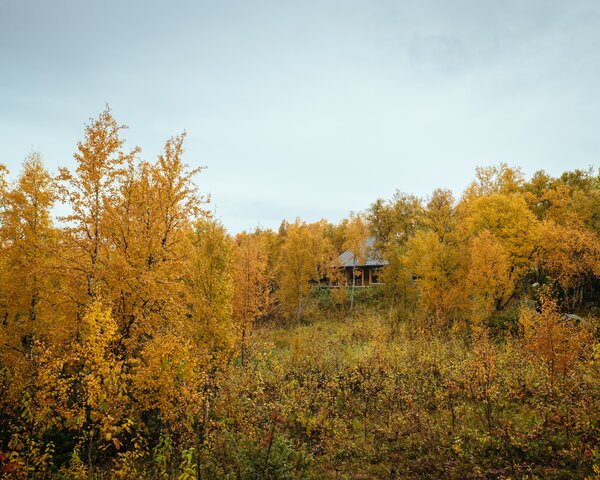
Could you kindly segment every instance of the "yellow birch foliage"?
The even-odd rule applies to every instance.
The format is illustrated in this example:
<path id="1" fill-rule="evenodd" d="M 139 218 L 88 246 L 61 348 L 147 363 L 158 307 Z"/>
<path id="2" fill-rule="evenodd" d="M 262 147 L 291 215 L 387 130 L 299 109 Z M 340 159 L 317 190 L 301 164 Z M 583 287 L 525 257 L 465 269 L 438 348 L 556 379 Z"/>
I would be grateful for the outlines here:
<path id="1" fill-rule="evenodd" d="M 185 332 L 195 339 L 196 343 L 204 348 L 213 349 L 228 354 L 232 352 L 236 334 L 232 316 L 232 302 L 233 290 L 231 269 L 232 253 L 232 242 L 224 227 L 216 220 L 207 217 L 198 219 L 195 225 L 191 240 L 192 246 L 192 252 L 189 265 L 190 307 L 190 322 L 186 322 Z"/>
<path id="2" fill-rule="evenodd" d="M 241 233 L 236 236 L 234 244 L 232 268 L 233 288 L 233 313 L 234 321 L 241 331 L 241 344 L 242 362 L 248 338 L 255 321 L 267 314 L 271 305 L 270 291 L 273 272 L 269 268 L 267 237 L 258 231 L 253 234 Z"/>
<path id="3" fill-rule="evenodd" d="M 132 390 L 140 411 L 156 416 L 168 434 L 190 435 L 202 420 L 204 408 L 206 386 L 208 381 L 208 372 L 210 368 L 210 351 L 206 348 L 200 348 L 195 339 L 169 332 L 159 332 L 145 344 L 132 376 Z"/>
<path id="4" fill-rule="evenodd" d="M 3 185 L 2 190 L 0 234 L 0 320 L 0 368 L 5 367 L 6 382 L 0 382 L 0 396 L 14 406 L 20 405 L 20 397 L 25 389 L 31 390 L 39 359 L 36 344 L 41 340 L 48 342 L 68 336 L 64 323 L 55 324 L 56 314 L 53 309 L 56 302 L 55 287 L 57 280 L 53 259 L 57 247 L 58 233 L 53 225 L 50 214 L 56 195 L 52 179 L 43 166 L 40 154 L 34 153 L 25 160 L 21 174 L 13 186 Z"/>
<path id="5" fill-rule="evenodd" d="M 375 244 L 381 255 L 390 263 L 382 269 L 381 280 L 386 284 L 386 293 L 392 304 L 400 307 L 406 315 L 413 315 L 412 310 L 415 302 L 412 281 L 412 273 L 407 270 L 403 262 L 408 239 L 412 237 L 418 228 L 422 226 L 424 209 L 420 199 L 413 195 L 408 195 L 397 191 L 389 202 L 379 199 L 374 202 L 369 209 L 367 217 L 371 233 L 375 236 Z"/>
<path id="6" fill-rule="evenodd" d="M 425 320 L 423 327 L 429 329 L 433 327 L 438 328 L 451 326 L 453 319 L 463 304 L 463 289 L 460 282 L 461 260 L 458 249 L 441 241 L 437 234 L 432 230 L 418 232 L 415 236 L 410 238 L 406 246 L 407 252 L 403 259 L 404 268 L 411 273 L 413 279 L 411 287 L 417 294 L 417 304 L 418 312 Z"/>
<path id="7" fill-rule="evenodd" d="M 423 222 L 426 227 L 437 235 L 440 243 L 457 245 L 458 241 L 456 228 L 457 226 L 457 214 L 454 197 L 451 190 L 435 189 L 425 209 Z"/>
<path id="8" fill-rule="evenodd" d="M 509 260 L 502 245 L 494 235 L 487 230 L 483 230 L 470 239 L 468 267 L 466 277 L 466 284 L 470 298 L 471 308 L 471 317 L 474 322 L 479 322 L 496 310 L 501 308 L 512 293 L 514 288 L 510 280 Z"/>
<path id="9" fill-rule="evenodd" d="M 333 261 L 333 254 L 330 242 L 323 234 L 327 223 L 323 220 L 310 224 L 305 223 L 297 219 L 293 224 L 289 224 L 284 235 L 280 251 L 277 271 L 279 284 L 278 297 L 284 316 L 288 319 L 300 320 L 304 309 L 308 306 L 309 294 L 313 285 L 325 277 Z"/>
<path id="10" fill-rule="evenodd" d="M 462 251 L 463 247 L 458 236 L 457 227 L 457 216 L 451 191 L 438 189 L 434 191 L 423 213 L 423 229 L 408 239 L 402 261 L 402 268 L 409 273 L 409 285 L 405 288 L 407 292 L 412 290 L 417 299 L 418 316 L 426 318 L 425 326 L 438 328 L 451 326 L 464 305 L 464 291 L 462 287 L 463 259 Z"/>
<path id="11" fill-rule="evenodd" d="M 118 449 L 121 445 L 119 437 L 123 431 L 128 429 L 129 425 L 127 417 L 127 375 L 123 369 L 123 363 L 118 360 L 114 352 L 114 344 L 117 338 L 117 324 L 109 309 L 103 307 L 101 302 L 97 301 L 92 304 L 83 320 L 81 339 L 76 345 L 74 356 L 77 367 L 78 386 L 83 397 L 84 417 L 90 425 L 88 435 L 93 436 L 95 430 L 100 442 L 110 442 Z"/>
<path id="12" fill-rule="evenodd" d="M 40 154 L 34 153 L 25 160 L 22 171 L 14 187 L 7 190 L 4 196 L 0 238 L 2 242 L 2 259 L 1 263 L 2 275 L 5 281 L 0 283 L 0 296 L 3 300 L 4 314 L 8 320 L 15 323 L 11 328 L 12 334 L 28 335 L 48 333 L 44 321 L 50 307 L 51 297 L 52 266 L 51 258 L 57 245 L 57 232 L 53 225 L 50 212 L 56 197 L 53 181 L 43 165 Z"/>
<path id="13" fill-rule="evenodd" d="M 539 235 L 539 222 L 530 210 L 522 196 L 516 195 L 492 194 L 488 196 L 478 197 L 469 201 L 463 208 L 466 207 L 464 225 L 468 231 L 464 235 L 474 235 L 484 230 L 491 232 L 501 243 L 509 261 L 511 280 L 515 288 L 533 265 L 533 256 Z"/>
<path id="14" fill-rule="evenodd" d="M 567 228 L 550 220 L 543 222 L 536 253 L 536 258 L 541 268 L 554 278 L 569 297 L 571 307 L 581 303 L 584 288 L 588 287 L 593 277 L 600 277 L 600 237 L 594 232 L 587 229 L 581 225 L 573 225 Z"/>
<path id="15" fill-rule="evenodd" d="M 539 312 L 532 308 L 523 308 L 519 319 L 523 329 L 524 343 L 534 358 L 538 360 L 544 364 L 551 378 L 559 374 L 565 375 L 575 368 L 579 359 L 591 345 L 592 337 L 589 331 L 582 325 L 578 325 L 571 319 L 563 317 L 555 301 L 548 292 L 542 292 L 540 296 L 540 307 Z"/>
<path id="16" fill-rule="evenodd" d="M 117 324 L 110 311 L 100 300 L 96 300 L 89 307 L 81 320 L 79 336 L 69 345 L 46 350 L 44 366 L 38 380 L 40 403 L 52 406 L 54 412 L 60 414 L 54 421 L 63 421 L 61 426 L 76 432 L 79 445 L 87 448 L 88 456 L 92 456 L 89 445 L 96 444 L 101 450 L 113 445 L 118 450 L 121 446 L 122 435 L 130 430 L 132 423 L 128 393 L 129 374 L 125 371 L 123 362 L 114 354 L 117 338 Z"/>
<path id="17" fill-rule="evenodd" d="M 66 230 L 67 247 L 63 268 L 70 280 L 67 293 L 79 309 L 90 299 L 101 293 L 106 293 L 107 249 L 107 227 L 106 210 L 115 196 L 121 170 L 126 162 L 137 153 L 137 149 L 128 154 L 123 153 L 124 140 L 120 136 L 120 132 L 127 127 L 117 124 L 108 107 L 86 127 L 85 138 L 78 145 L 78 150 L 74 155 L 77 167 L 73 173 L 62 167 L 60 173 L 62 200 L 70 207 L 71 213 L 62 219 L 70 225 Z"/>
<path id="18" fill-rule="evenodd" d="M 475 179 L 467 188 L 464 193 L 464 199 L 471 199 L 484 196 L 498 195 L 512 195 L 521 191 L 524 185 L 524 177 L 522 171 L 518 168 L 510 167 L 505 163 L 501 163 L 496 166 L 476 167 Z"/>
<path id="19" fill-rule="evenodd" d="M 369 235 L 369 229 L 367 224 L 362 215 L 353 213 L 350 217 L 345 229 L 344 235 L 343 250 L 350 250 L 354 253 L 354 258 L 357 264 L 361 264 L 365 262 L 368 256 L 367 239 Z"/>
<path id="20" fill-rule="evenodd" d="M 146 338 L 162 325 L 183 317 L 186 313 L 188 288 L 185 277 L 192 250 L 191 236 L 192 224 L 199 215 L 203 215 L 201 208 L 204 199 L 197 194 L 193 179 L 200 169 L 189 169 L 182 159 L 184 134 L 170 139 L 166 142 L 163 152 L 154 163 L 144 161 L 137 163 L 130 161 L 126 171 L 121 175 L 118 194 L 112 203 L 107 206 L 106 227 L 110 246 L 109 269 L 106 274 L 108 286 L 125 344 L 137 345 L 140 337 Z"/>
<path id="21" fill-rule="evenodd" d="M 369 209 L 368 218 L 370 227 L 372 232 L 376 237 L 376 241 L 379 247 L 387 247 L 391 244 L 403 244 L 413 235 L 421 223 L 423 214 L 423 207 L 420 200 L 415 196 L 402 193 L 397 191 L 390 201 L 386 201 L 379 199 L 373 203 Z"/>
<path id="22" fill-rule="evenodd" d="M 199 435 L 199 429 L 204 425 L 209 392 L 213 389 L 217 372 L 227 364 L 233 353 L 235 335 L 231 306 L 232 289 L 231 278 L 231 241 L 224 229 L 218 222 L 208 217 L 202 217 L 194 224 L 194 230 L 189 232 L 190 253 L 185 270 L 178 275 L 184 274 L 188 291 L 186 295 L 172 300 L 182 302 L 183 315 L 169 317 L 145 344 L 138 361 L 133 384 L 141 408 L 147 411 L 155 411 L 169 435 L 185 433 L 190 441 Z"/>

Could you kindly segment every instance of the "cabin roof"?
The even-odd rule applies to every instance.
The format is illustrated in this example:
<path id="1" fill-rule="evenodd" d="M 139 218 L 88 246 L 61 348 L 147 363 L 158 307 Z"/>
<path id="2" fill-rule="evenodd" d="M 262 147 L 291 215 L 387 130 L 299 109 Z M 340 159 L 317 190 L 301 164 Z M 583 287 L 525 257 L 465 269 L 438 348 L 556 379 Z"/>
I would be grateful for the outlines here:
<path id="1" fill-rule="evenodd" d="M 381 259 L 374 247 L 375 241 L 375 237 L 369 237 L 366 239 L 367 255 L 364 262 L 359 263 L 354 254 L 351 250 L 347 250 L 338 256 L 338 263 L 344 267 L 376 267 L 388 265 L 388 260 Z M 356 259 L 356 264 L 354 263 Z"/>

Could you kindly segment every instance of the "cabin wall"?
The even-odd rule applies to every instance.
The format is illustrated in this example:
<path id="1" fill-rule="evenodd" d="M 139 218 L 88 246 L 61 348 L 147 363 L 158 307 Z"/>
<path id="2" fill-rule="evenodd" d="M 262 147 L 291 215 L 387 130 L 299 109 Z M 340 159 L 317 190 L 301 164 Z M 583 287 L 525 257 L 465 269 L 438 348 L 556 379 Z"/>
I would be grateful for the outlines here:
<path id="1" fill-rule="evenodd" d="M 356 277 L 355 286 L 360 287 L 366 287 L 375 284 L 380 284 L 380 267 L 356 267 L 356 271 L 357 275 Z M 348 287 L 352 286 L 353 271 L 353 267 L 344 267 L 344 272 L 345 286 Z"/>

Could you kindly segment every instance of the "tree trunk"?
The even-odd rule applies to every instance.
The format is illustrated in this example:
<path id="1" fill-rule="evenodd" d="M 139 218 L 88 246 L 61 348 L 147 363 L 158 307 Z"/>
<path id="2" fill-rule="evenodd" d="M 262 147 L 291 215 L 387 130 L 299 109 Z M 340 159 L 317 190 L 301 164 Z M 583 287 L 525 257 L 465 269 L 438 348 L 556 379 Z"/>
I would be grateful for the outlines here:
<path id="1" fill-rule="evenodd" d="M 351 294 L 350 313 L 352 313 L 354 300 L 354 295 L 356 279 L 355 274 L 356 264 L 356 260 L 354 260 L 354 264 L 352 270 L 352 281 Z"/>
<path id="2" fill-rule="evenodd" d="M 245 340 L 246 332 L 245 328 L 242 328 L 242 332 L 241 349 L 241 365 L 243 369 L 245 362 Z"/>

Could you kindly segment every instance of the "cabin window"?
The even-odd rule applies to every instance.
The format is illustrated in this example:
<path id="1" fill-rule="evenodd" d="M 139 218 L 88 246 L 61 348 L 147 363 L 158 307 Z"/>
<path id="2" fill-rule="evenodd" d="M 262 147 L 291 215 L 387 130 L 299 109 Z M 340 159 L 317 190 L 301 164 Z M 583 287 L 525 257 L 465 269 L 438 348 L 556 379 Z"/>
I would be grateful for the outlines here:
<path id="1" fill-rule="evenodd" d="M 375 268 L 371 270 L 371 283 L 379 283 L 379 269 Z"/>

